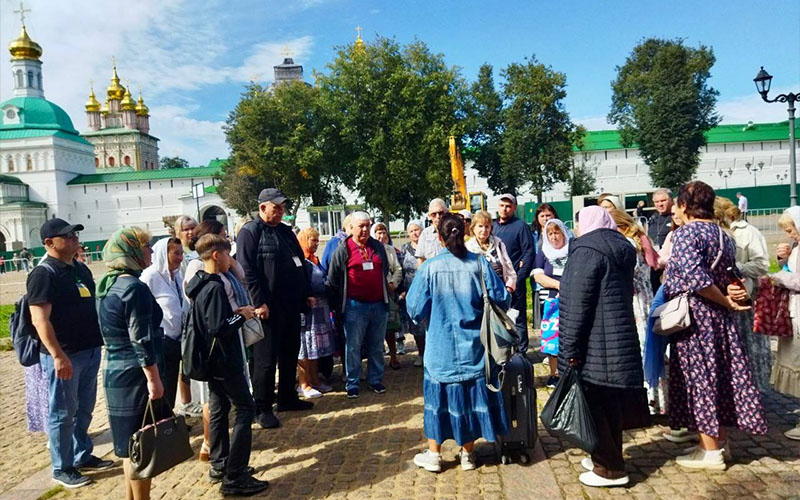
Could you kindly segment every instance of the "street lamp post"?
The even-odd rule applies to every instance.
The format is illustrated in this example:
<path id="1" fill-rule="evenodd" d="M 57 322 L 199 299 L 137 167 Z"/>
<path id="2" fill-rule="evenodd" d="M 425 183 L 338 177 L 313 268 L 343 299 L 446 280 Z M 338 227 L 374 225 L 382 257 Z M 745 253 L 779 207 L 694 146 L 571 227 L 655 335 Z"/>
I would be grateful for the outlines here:
<path id="1" fill-rule="evenodd" d="M 788 178 L 788 172 L 784 172 L 783 174 L 776 174 L 777 180 L 782 183 L 783 182 Z"/>
<path id="2" fill-rule="evenodd" d="M 793 93 L 781 94 L 770 100 L 767 96 L 770 89 L 772 77 L 762 66 L 754 81 L 758 92 L 766 103 L 783 102 L 788 103 L 789 125 L 790 155 L 790 206 L 797 206 L 796 178 L 795 127 L 795 103 L 798 98 L 798 94 Z"/>
<path id="3" fill-rule="evenodd" d="M 729 188 L 728 187 L 728 177 L 732 176 L 733 170 L 734 169 L 730 168 L 726 171 L 723 171 L 723 169 L 719 169 L 717 172 L 720 177 L 724 178 L 725 185 L 725 189 Z"/>
<path id="4" fill-rule="evenodd" d="M 745 166 L 748 172 L 753 174 L 754 178 L 754 186 L 757 187 L 757 176 L 759 172 L 763 169 L 765 163 L 761 162 L 754 166 L 751 162 L 745 162 Z"/>

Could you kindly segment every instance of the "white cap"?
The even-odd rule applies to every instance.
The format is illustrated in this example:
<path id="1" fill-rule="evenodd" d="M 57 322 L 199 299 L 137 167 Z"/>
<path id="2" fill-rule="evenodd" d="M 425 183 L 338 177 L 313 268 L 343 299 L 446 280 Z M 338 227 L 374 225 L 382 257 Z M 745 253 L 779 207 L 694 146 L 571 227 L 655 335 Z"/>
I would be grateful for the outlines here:
<path id="1" fill-rule="evenodd" d="M 507 200 L 514 204 L 515 205 L 517 205 L 517 201 L 515 196 L 514 195 L 509 193 L 506 193 L 501 195 L 499 199 L 502 200 Z"/>
<path id="2" fill-rule="evenodd" d="M 473 215 L 469 210 L 465 209 L 460 211 L 457 213 L 466 219 L 471 220 L 473 217 Z"/>

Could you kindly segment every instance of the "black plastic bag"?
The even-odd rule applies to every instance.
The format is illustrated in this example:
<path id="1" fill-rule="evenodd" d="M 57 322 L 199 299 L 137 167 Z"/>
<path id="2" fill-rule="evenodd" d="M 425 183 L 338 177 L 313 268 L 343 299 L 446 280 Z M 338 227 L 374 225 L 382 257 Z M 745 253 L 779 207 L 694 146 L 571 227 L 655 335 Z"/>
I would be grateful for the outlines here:
<path id="1" fill-rule="evenodd" d="M 550 434 L 566 440 L 589 453 L 595 452 L 598 442 L 596 428 L 581 385 L 579 370 L 569 366 L 560 379 L 555 389 L 544 406 L 541 415 L 541 421 Z"/>

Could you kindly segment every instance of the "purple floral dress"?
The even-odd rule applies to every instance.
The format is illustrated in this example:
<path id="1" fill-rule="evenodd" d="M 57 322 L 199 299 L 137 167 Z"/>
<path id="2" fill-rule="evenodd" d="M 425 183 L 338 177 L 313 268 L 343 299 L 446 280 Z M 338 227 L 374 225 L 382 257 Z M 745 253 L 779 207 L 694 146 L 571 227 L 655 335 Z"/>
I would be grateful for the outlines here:
<path id="1" fill-rule="evenodd" d="M 768 431 L 760 394 L 754 382 L 746 354 L 743 349 L 737 320 L 732 310 L 725 308 L 692 293 L 689 300 L 693 326 L 673 336 L 669 364 L 669 415 L 671 428 L 685 427 L 712 436 L 719 436 L 720 426 L 734 426 L 752 434 L 764 434 Z M 720 227 L 712 223 L 697 221 L 676 229 L 673 239 L 673 249 L 666 271 L 665 285 L 668 300 L 684 292 L 696 292 L 714 284 L 724 292 L 730 280 L 726 268 L 735 265 L 735 244 L 729 236 L 723 233 L 724 250 L 715 269 L 711 267 L 719 252 Z"/>

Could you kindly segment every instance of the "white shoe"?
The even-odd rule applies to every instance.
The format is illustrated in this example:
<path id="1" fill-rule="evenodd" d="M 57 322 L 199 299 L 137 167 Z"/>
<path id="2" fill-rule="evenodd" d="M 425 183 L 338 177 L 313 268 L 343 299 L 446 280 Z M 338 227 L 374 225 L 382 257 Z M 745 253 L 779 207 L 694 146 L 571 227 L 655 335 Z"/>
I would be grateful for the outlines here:
<path id="1" fill-rule="evenodd" d="M 203 414 L 203 410 L 202 405 L 192 402 L 180 404 L 175 412 L 178 415 L 191 418 L 200 418 Z"/>
<path id="2" fill-rule="evenodd" d="M 333 390 L 332 387 L 326 384 L 321 383 L 313 387 L 315 388 L 315 389 L 324 394 L 325 393 L 331 392 Z"/>
<path id="3" fill-rule="evenodd" d="M 784 435 L 787 438 L 792 440 L 796 440 L 800 441 L 800 423 L 797 423 L 799 424 L 795 427 L 785 432 Z"/>
<path id="4" fill-rule="evenodd" d="M 592 461 L 591 457 L 586 457 L 582 459 L 580 463 L 582 467 L 588 471 L 593 471 L 594 467 L 593 461 Z"/>
<path id="5" fill-rule="evenodd" d="M 595 487 L 606 487 L 623 486 L 627 485 L 629 481 L 629 477 L 626 475 L 620 478 L 614 479 L 608 479 L 600 476 L 591 471 L 580 474 L 579 478 L 580 482 L 585 485 Z"/>
<path id="6" fill-rule="evenodd" d="M 720 448 L 722 451 L 723 459 L 726 461 L 732 461 L 732 455 L 729 448 L 728 449 L 727 443 L 720 443 Z M 694 445 L 696 446 L 689 447 L 682 450 L 682 455 L 690 455 L 697 451 L 701 449 L 699 445 Z"/>
<path id="7" fill-rule="evenodd" d="M 671 429 L 667 432 L 663 432 L 662 436 L 667 440 L 674 443 L 683 443 L 695 441 L 699 441 L 699 436 L 694 432 L 689 431 L 685 427 L 680 429 Z"/>
<path id="8" fill-rule="evenodd" d="M 676 463 L 683 467 L 696 469 L 725 470 L 726 466 L 724 459 L 722 450 L 706 451 L 698 449 L 690 454 L 680 456 L 676 458 Z"/>
<path id="9" fill-rule="evenodd" d="M 321 398 L 323 395 L 320 391 L 312 387 L 310 388 L 302 391 L 302 396 L 306 399 L 312 399 Z"/>
<path id="10" fill-rule="evenodd" d="M 414 458 L 414 464 L 431 472 L 441 472 L 441 454 L 432 452 L 429 450 L 425 450 L 424 452 L 416 454 Z"/>
<path id="11" fill-rule="evenodd" d="M 423 361 L 422 357 L 417 357 L 413 364 L 414 367 L 422 367 L 423 365 Z"/>
<path id="12" fill-rule="evenodd" d="M 405 355 L 406 353 L 404 340 L 402 339 L 397 339 L 396 349 L 397 355 Z"/>
<path id="13" fill-rule="evenodd" d="M 469 453 L 462 449 L 459 453 L 460 462 L 461 464 L 462 470 L 467 471 L 473 470 L 477 468 L 475 453 Z"/>

